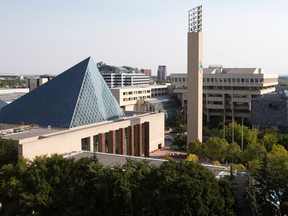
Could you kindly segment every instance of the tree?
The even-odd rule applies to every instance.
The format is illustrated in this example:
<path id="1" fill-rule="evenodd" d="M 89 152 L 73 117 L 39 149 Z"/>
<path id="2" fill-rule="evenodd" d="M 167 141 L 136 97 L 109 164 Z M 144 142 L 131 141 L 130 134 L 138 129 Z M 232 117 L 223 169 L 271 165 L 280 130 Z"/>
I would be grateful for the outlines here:
<path id="1" fill-rule="evenodd" d="M 152 191 L 153 197 L 153 202 L 157 207 L 159 211 L 166 215 L 223 215 L 223 212 L 229 212 L 228 209 L 232 206 L 225 206 L 225 199 L 219 190 L 219 183 L 212 172 L 199 164 L 192 162 L 184 162 L 170 161 L 162 164 L 156 171 L 153 180 L 155 186 Z"/>
<path id="2" fill-rule="evenodd" d="M 263 146 L 265 146 L 265 147 L 268 152 L 272 150 L 272 146 L 275 144 L 277 144 L 277 140 L 278 142 L 276 134 L 270 134 L 268 133 L 264 135 L 261 141 Z"/>
<path id="3" fill-rule="evenodd" d="M 241 156 L 241 150 L 238 144 L 234 142 L 235 143 L 232 143 L 228 145 L 225 153 L 226 157 L 226 159 L 232 162 L 233 163 L 237 163 Z"/>
<path id="4" fill-rule="evenodd" d="M 181 135 L 179 136 L 173 141 L 173 145 L 177 145 L 179 149 L 184 149 L 186 145 L 187 140 L 187 136 L 185 135 Z"/>
<path id="5" fill-rule="evenodd" d="M 6 164 L 16 164 L 18 159 L 18 150 L 17 146 L 13 141 L 9 140 L 4 140 L 0 138 L 0 167 Z"/>
<path id="6" fill-rule="evenodd" d="M 276 203 L 274 202 L 273 191 L 273 180 L 274 182 L 273 174 L 270 169 L 267 155 L 266 153 L 262 159 L 261 159 L 260 163 L 260 167 L 254 175 L 254 179 L 256 180 L 256 184 L 255 185 L 256 191 L 257 207 L 259 211 L 259 214 L 264 216 L 277 215 L 276 212 L 277 212 Z"/>
<path id="7" fill-rule="evenodd" d="M 242 161 L 245 163 L 249 162 L 247 161 L 259 160 L 261 157 L 262 154 L 262 157 L 265 152 L 266 154 L 266 148 L 262 145 L 258 143 L 250 143 L 252 144 L 248 144 L 247 148 L 244 151 L 242 155 Z"/>
<path id="8" fill-rule="evenodd" d="M 288 214 L 287 203 L 288 205 L 288 151 L 281 145 L 272 145 L 272 150 L 268 153 L 269 163 L 270 168 L 273 175 L 273 187 L 272 192 L 273 202 L 279 204 L 280 214 L 283 215 Z"/>
<path id="9" fill-rule="evenodd" d="M 253 177 L 252 179 L 249 173 L 247 176 L 247 179 L 245 185 L 246 187 L 244 195 L 244 200 L 246 207 L 244 211 L 245 211 L 245 214 L 243 215 L 250 216 L 257 216 L 258 214 L 258 209 L 256 197 L 256 189 L 253 183 Z"/>
<path id="10" fill-rule="evenodd" d="M 204 155 L 210 159 L 215 160 L 220 158 L 223 163 L 225 157 L 225 153 L 229 144 L 228 143 L 225 139 L 220 139 L 222 138 L 213 137 L 215 138 L 210 138 L 207 142 L 203 144 L 203 149 Z"/>
<path id="11" fill-rule="evenodd" d="M 197 162 L 198 162 L 198 158 L 196 154 L 189 154 L 186 159 L 186 161 Z"/>
<path id="12" fill-rule="evenodd" d="M 200 157 L 204 156 L 203 155 L 203 146 L 202 142 L 199 141 L 199 140 L 195 140 L 191 142 L 188 145 L 188 152 L 194 154 L 195 154 Z"/>

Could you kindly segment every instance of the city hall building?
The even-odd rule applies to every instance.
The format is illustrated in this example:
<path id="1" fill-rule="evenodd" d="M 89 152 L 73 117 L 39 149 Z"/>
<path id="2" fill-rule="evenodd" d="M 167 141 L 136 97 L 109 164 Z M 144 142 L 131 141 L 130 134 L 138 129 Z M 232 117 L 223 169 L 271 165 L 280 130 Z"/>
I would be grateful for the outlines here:
<path id="1" fill-rule="evenodd" d="M 0 132 L 3 139 L 7 139 L 14 140 L 18 145 L 19 155 L 32 159 L 38 155 L 50 155 L 55 153 L 62 154 L 78 151 L 104 152 L 115 154 L 142 156 L 148 157 L 150 152 L 155 150 L 164 145 L 164 113 L 145 113 L 126 117 L 101 75 L 94 61 L 89 57 L 81 62 L 62 73 L 50 81 L 40 86 L 36 89 L 2 108 L 0 112 Z"/>

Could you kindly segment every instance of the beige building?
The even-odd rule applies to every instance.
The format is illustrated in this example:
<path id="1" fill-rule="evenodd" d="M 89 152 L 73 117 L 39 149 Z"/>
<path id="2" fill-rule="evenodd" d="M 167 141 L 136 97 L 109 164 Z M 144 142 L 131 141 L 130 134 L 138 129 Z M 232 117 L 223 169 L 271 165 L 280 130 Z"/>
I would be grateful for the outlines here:
<path id="1" fill-rule="evenodd" d="M 261 68 L 224 68 L 220 66 L 211 67 L 204 69 L 203 76 L 203 111 L 209 123 L 211 117 L 215 116 L 222 117 L 229 117 L 233 119 L 237 117 L 243 117 L 250 118 L 251 110 L 251 99 L 261 97 L 265 94 L 275 91 L 275 88 L 278 83 L 278 75 L 270 74 L 265 74 Z M 187 73 L 176 73 L 171 75 L 171 86 L 174 87 L 174 92 L 181 101 L 182 105 L 186 107 L 187 101 Z"/>
<path id="2" fill-rule="evenodd" d="M 139 86 L 119 87 L 110 89 L 120 106 L 124 111 L 142 111 L 141 105 L 143 104 L 144 100 L 151 98 L 165 96 L 167 96 L 169 91 L 168 87 L 169 85 L 167 84 L 165 85 L 157 85 Z"/>
<path id="3" fill-rule="evenodd" d="M 18 145 L 19 155 L 29 159 L 32 159 L 39 155 L 63 154 L 71 152 L 87 151 L 96 152 L 102 152 L 125 155 L 145 156 L 148 157 L 149 153 L 164 146 L 164 113 L 158 113 L 156 114 L 144 114 L 133 117 L 129 117 L 118 120 L 101 122 L 68 129 L 54 128 L 49 127 L 45 128 L 41 128 L 30 126 L 15 126 L 9 129 L 5 129 L 0 131 L 2 138 L 5 139 L 14 140 Z M 6 127 L 8 126 L 0 123 L 0 127 Z"/>
<path id="4" fill-rule="evenodd" d="M 0 132 L 3 139 L 14 140 L 18 145 L 19 155 L 32 159 L 38 155 L 65 154 L 76 151 L 82 151 L 99 152 L 134 156 L 143 156 L 148 157 L 150 152 L 162 147 L 164 144 L 164 113 L 151 113 L 139 114 L 133 113 L 133 117 L 125 114 L 119 105 L 105 82 L 92 58 L 88 57 L 43 85 L 0 109 Z M 151 93 L 144 91 L 137 93 L 143 97 Z"/>
<path id="5" fill-rule="evenodd" d="M 25 83 L 27 87 L 31 91 L 35 89 L 41 85 L 45 84 L 47 82 L 53 78 L 49 76 L 34 76 L 32 77 L 25 77 Z"/>

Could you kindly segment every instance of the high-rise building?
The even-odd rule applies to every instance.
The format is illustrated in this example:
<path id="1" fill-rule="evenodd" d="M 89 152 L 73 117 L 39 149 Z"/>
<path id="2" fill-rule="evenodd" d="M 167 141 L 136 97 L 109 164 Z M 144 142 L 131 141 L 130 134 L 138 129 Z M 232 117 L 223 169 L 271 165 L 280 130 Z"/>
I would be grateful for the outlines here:
<path id="1" fill-rule="evenodd" d="M 202 115 L 203 111 L 202 106 L 203 82 L 202 51 L 202 6 L 198 6 L 189 11 L 188 17 L 189 21 L 188 38 L 188 57 L 187 61 L 188 81 L 188 97 L 187 104 L 188 102 L 187 111 L 187 141 L 188 143 L 193 140 L 197 140 L 202 141 Z"/>
<path id="2" fill-rule="evenodd" d="M 160 65 L 158 66 L 157 75 L 157 80 L 160 81 L 165 81 L 167 78 L 167 69 L 165 65 Z"/>

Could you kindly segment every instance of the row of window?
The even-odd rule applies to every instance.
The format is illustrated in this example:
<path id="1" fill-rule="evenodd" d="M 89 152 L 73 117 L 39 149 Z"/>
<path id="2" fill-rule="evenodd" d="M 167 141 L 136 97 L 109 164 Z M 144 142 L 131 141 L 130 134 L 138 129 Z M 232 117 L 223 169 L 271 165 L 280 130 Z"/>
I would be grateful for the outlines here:
<path id="1" fill-rule="evenodd" d="M 162 96 L 167 95 L 167 92 L 163 93 L 158 93 L 152 94 L 152 97 L 158 96 Z"/>
<path id="2" fill-rule="evenodd" d="M 260 79 L 256 78 L 203 78 L 203 82 L 220 82 L 220 83 L 222 82 L 227 83 L 225 82 L 232 83 L 263 83 L 263 78 L 258 78 Z"/>
<path id="3" fill-rule="evenodd" d="M 143 96 L 135 97 L 123 98 L 123 101 L 128 101 L 139 100 L 143 99 L 150 98 L 149 94 L 148 96 Z"/>
<path id="4" fill-rule="evenodd" d="M 186 82 L 187 78 L 171 78 L 172 83 L 173 81 L 176 82 Z"/>
<path id="5" fill-rule="evenodd" d="M 138 94 L 150 93 L 152 91 L 148 90 L 142 90 L 140 91 L 135 91 L 123 92 L 123 95 L 127 95 Z"/>

